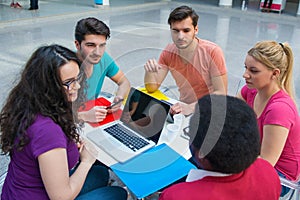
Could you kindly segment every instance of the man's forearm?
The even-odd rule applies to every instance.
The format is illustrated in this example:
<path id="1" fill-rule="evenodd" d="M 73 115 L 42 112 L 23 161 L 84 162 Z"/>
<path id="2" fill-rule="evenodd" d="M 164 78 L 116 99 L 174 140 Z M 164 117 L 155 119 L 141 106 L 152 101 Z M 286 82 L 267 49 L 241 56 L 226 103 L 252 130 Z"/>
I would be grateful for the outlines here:
<path id="1" fill-rule="evenodd" d="M 117 91 L 116 96 L 117 96 L 121 97 L 125 99 L 127 96 L 131 86 L 130 85 L 130 81 L 129 83 L 128 79 L 126 79 L 121 82 L 123 83 L 120 83 Z"/>

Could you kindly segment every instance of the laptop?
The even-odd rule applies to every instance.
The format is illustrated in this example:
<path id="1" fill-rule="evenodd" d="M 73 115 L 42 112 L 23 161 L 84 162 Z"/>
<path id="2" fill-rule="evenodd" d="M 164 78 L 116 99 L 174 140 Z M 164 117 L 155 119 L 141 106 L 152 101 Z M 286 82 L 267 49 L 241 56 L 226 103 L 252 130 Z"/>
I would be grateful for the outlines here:
<path id="1" fill-rule="evenodd" d="M 157 144 L 169 112 L 170 106 L 167 102 L 161 101 L 139 90 L 132 87 L 128 96 L 120 119 L 104 125 L 99 128 L 87 133 L 87 137 L 97 146 L 103 150 L 116 160 L 121 163 L 130 159 L 151 148 Z"/>

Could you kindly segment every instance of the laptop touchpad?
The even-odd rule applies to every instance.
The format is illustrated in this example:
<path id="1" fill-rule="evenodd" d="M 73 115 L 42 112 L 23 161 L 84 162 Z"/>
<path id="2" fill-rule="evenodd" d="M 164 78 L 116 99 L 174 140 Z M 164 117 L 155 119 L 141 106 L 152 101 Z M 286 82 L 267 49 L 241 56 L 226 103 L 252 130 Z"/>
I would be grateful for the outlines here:
<path id="1" fill-rule="evenodd" d="M 112 151 L 117 150 L 115 149 L 119 147 L 123 145 L 122 144 L 117 142 L 113 140 L 104 140 L 106 141 L 102 141 L 100 142 L 101 146 L 105 147 L 103 148 L 109 151 Z"/>

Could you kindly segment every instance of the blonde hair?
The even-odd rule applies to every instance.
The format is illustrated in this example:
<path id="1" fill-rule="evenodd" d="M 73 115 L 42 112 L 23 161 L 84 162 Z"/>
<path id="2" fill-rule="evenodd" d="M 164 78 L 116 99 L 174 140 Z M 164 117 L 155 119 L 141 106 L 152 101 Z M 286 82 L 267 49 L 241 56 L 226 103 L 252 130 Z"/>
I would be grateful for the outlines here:
<path id="1" fill-rule="evenodd" d="M 295 100 L 295 95 L 293 83 L 293 63 L 294 63 L 292 50 L 289 44 L 285 42 L 286 43 L 278 43 L 275 41 L 263 41 L 256 43 L 256 45 L 248 51 L 248 54 L 264 65 L 271 70 L 276 69 L 280 69 L 280 74 L 278 80 L 280 88 L 284 90 L 290 95 L 293 100 Z"/>

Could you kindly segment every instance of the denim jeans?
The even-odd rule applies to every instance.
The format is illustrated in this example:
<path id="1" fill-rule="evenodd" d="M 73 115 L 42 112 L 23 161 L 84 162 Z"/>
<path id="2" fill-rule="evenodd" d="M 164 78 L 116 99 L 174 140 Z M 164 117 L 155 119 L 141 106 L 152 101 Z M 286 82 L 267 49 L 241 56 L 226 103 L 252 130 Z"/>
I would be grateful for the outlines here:
<path id="1" fill-rule="evenodd" d="M 290 190 L 291 189 L 287 187 L 282 185 L 282 188 L 280 196 L 281 197 L 285 196 Z M 279 176 L 285 178 L 286 178 L 285 175 L 284 175 L 280 172 L 276 170 Z"/>
<path id="2" fill-rule="evenodd" d="M 97 200 L 126 200 L 127 198 L 127 191 L 124 189 L 120 187 L 112 186 L 108 186 L 109 177 L 109 173 L 107 168 L 105 166 L 97 165 L 93 165 L 90 170 L 87 176 L 84 184 L 80 192 L 76 198 L 76 200 Z M 76 169 L 77 168 L 70 170 L 70 175 L 72 175 Z"/>
<path id="3" fill-rule="evenodd" d="M 107 187 L 103 187 L 96 189 L 95 189 L 89 192 L 82 194 L 75 198 L 77 200 L 126 200 L 127 198 L 127 194 L 126 190 L 120 187 L 114 186 L 105 186 Z"/>

